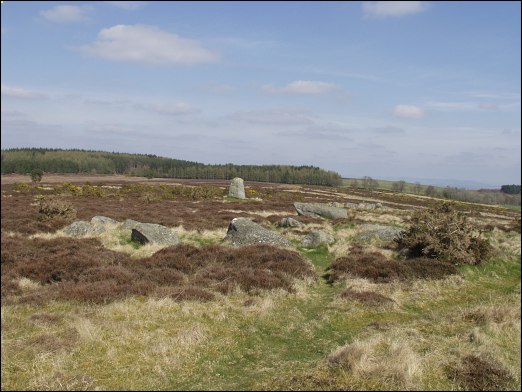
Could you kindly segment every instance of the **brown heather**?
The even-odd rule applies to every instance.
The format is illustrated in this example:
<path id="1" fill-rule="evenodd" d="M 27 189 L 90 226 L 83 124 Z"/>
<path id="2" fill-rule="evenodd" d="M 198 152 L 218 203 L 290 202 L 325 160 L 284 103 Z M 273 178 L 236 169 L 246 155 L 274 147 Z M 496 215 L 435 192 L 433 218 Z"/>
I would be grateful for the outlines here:
<path id="1" fill-rule="evenodd" d="M 199 248 L 187 245 L 166 248 L 145 259 L 133 259 L 124 254 L 105 249 L 97 239 L 81 239 L 57 238 L 49 240 L 2 236 L 2 300 L 7 302 L 42 303 L 52 299 L 58 299 L 97 303 L 107 303 L 134 295 L 143 296 L 156 296 L 165 295 L 178 300 L 191 299 L 209 300 L 215 296 L 212 292 L 229 293 L 238 288 L 246 292 L 280 288 L 291 292 L 294 279 L 315 276 L 313 269 L 298 253 L 265 245 L 259 245 L 236 248 L 213 245 Z M 39 284 L 36 288 L 23 291 L 16 282 L 23 277 Z"/>
<path id="2" fill-rule="evenodd" d="M 386 283 L 394 281 L 407 281 L 415 279 L 441 279 L 449 275 L 458 273 L 455 267 L 448 263 L 436 260 L 425 258 L 420 258 L 404 260 L 392 260 L 387 258 L 379 252 L 367 251 L 360 245 L 353 245 L 348 255 L 343 257 L 338 258 L 331 264 L 327 277 L 329 282 L 333 282 L 345 277 L 352 277 L 365 278 L 376 283 Z"/>
<path id="3" fill-rule="evenodd" d="M 500 365 L 487 358 L 483 358 L 476 355 L 471 354 L 461 358 L 461 363 L 448 371 L 448 378 L 457 383 L 463 390 L 482 391 L 492 391 L 515 390 L 516 381 L 510 373 Z"/>

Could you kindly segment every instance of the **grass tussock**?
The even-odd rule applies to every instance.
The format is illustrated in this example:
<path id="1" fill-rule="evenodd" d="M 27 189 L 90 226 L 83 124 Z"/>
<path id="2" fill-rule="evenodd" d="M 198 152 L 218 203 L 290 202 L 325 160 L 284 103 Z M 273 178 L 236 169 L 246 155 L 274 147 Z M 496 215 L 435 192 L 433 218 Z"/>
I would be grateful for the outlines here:
<path id="1" fill-rule="evenodd" d="M 463 357 L 459 364 L 448 370 L 448 378 L 454 382 L 461 388 L 465 390 L 482 391 L 492 391 L 515 390 L 516 386 L 516 381 L 509 371 L 504 368 L 493 360 L 484 356 L 479 356 L 474 354 L 470 354 Z"/>
<path id="2" fill-rule="evenodd" d="M 367 305 L 374 305 L 372 306 L 387 304 L 394 302 L 392 299 L 381 294 L 377 293 L 373 291 L 358 291 L 348 288 L 340 294 L 340 298 L 347 300 L 353 300 L 361 303 Z"/>
<path id="3" fill-rule="evenodd" d="M 384 335 L 379 335 L 366 341 L 358 341 L 339 348 L 330 354 L 327 358 L 327 362 L 331 367 L 340 368 L 350 374 L 356 383 L 358 379 L 374 380 L 375 385 L 386 385 L 386 389 L 407 390 L 417 388 L 422 372 L 422 361 L 420 357 L 410 346 L 406 340 L 394 338 Z"/>
<path id="4" fill-rule="evenodd" d="M 349 254 L 343 257 L 338 258 L 331 264 L 327 275 L 328 281 L 332 283 L 344 277 L 352 277 L 365 278 L 378 283 L 386 283 L 394 281 L 406 281 L 416 279 L 441 279 L 449 275 L 458 273 L 455 267 L 448 263 L 426 258 L 422 258 L 405 260 L 392 260 L 387 258 L 382 254 L 378 252 L 369 252 L 359 245 L 353 245 Z"/>

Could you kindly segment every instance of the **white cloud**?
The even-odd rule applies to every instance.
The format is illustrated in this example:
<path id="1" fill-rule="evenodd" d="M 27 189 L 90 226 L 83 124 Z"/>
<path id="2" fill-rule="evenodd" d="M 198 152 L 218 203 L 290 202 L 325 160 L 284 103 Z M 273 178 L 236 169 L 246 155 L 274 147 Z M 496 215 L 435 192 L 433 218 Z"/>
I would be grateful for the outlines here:
<path id="1" fill-rule="evenodd" d="M 484 110 L 497 110 L 501 108 L 501 106 L 495 103 L 487 102 L 430 102 L 425 105 L 435 110 L 442 111 L 461 111 Z"/>
<path id="2" fill-rule="evenodd" d="M 363 3 L 363 11 L 367 16 L 380 17 L 399 17 L 405 15 L 418 13 L 427 10 L 427 2 L 423 1 L 367 1 Z"/>
<path id="3" fill-rule="evenodd" d="M 142 8 L 146 5 L 147 1 L 106 1 L 107 4 L 113 5 L 122 9 L 133 11 L 133 10 L 137 10 Z"/>
<path id="4" fill-rule="evenodd" d="M 300 80 L 289 83 L 288 85 L 281 87 L 274 86 L 270 84 L 262 86 L 262 90 L 269 93 L 283 93 L 306 94 L 322 94 L 334 90 L 339 87 L 335 84 L 318 81 L 307 81 Z"/>
<path id="5" fill-rule="evenodd" d="M 228 116 L 228 119 L 235 121 L 258 124 L 269 125 L 282 125 L 286 126 L 299 125 L 308 125 L 313 124 L 313 120 L 307 111 L 296 109 L 269 109 L 245 111 L 236 112 Z"/>
<path id="6" fill-rule="evenodd" d="M 420 118 L 424 117 L 424 113 L 423 109 L 417 106 L 411 105 L 396 105 L 393 111 L 393 114 L 398 117 L 407 118 Z"/>
<path id="7" fill-rule="evenodd" d="M 184 115 L 194 113 L 197 111 L 193 107 L 188 104 L 180 102 L 182 103 L 153 104 L 136 104 L 134 105 L 136 108 L 150 111 L 160 114 L 175 116 Z"/>
<path id="8" fill-rule="evenodd" d="M 1 95 L 8 97 L 21 98 L 41 98 L 45 96 L 45 94 L 25 89 L 19 87 L 9 86 L 2 84 L 1 85 Z"/>
<path id="9" fill-rule="evenodd" d="M 85 6 L 60 5 L 55 7 L 48 10 L 41 11 L 40 15 L 49 21 L 57 23 L 71 23 L 87 21 L 89 19 L 88 14 L 93 10 L 92 7 Z"/>
<path id="10" fill-rule="evenodd" d="M 91 45 L 82 48 L 86 53 L 103 58 L 116 61 L 142 62 L 152 64 L 191 64 L 213 62 L 218 60 L 218 55 L 202 47 L 198 41 L 179 37 L 178 35 L 167 32 L 153 26 L 141 25 L 118 25 L 103 29 L 99 32 L 97 40 Z"/>

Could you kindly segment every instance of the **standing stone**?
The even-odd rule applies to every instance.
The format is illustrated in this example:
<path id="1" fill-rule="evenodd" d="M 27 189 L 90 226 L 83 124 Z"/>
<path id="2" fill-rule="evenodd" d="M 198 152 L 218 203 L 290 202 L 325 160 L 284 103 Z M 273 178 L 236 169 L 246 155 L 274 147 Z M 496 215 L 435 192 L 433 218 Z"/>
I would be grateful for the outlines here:
<path id="1" fill-rule="evenodd" d="M 246 198 L 245 194 L 244 183 L 243 179 L 236 177 L 231 182 L 229 189 L 229 196 L 237 198 L 244 199 Z"/>

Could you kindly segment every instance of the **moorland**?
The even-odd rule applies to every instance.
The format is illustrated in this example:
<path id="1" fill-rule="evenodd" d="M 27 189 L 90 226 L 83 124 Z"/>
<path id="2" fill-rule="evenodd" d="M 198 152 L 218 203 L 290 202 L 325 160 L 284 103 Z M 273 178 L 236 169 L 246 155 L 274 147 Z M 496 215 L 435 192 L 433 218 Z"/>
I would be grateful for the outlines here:
<path id="1" fill-rule="evenodd" d="M 412 229 L 423 212 L 435 216 L 441 212 L 442 200 L 430 196 L 338 186 L 306 185 L 245 181 L 246 199 L 229 198 L 227 191 L 230 181 L 84 175 L 53 176 L 45 173 L 40 183 L 31 182 L 29 176 L 2 176 L 1 242 L 2 280 L 2 350 L 1 387 L 6 390 L 107 389 L 156 390 L 520 390 L 520 211 L 491 205 L 444 200 L 445 204 L 478 240 L 464 249 L 474 249 L 472 256 L 439 252 L 436 256 L 405 259 L 397 241 L 362 235 L 368 224 Z M 75 220 L 90 220 L 95 216 L 105 216 L 121 222 L 127 219 L 164 225 L 177 234 L 181 244 L 174 246 L 142 245 L 132 241 L 130 231 L 119 228 L 78 238 L 68 236 L 61 230 Z M 285 237 L 292 244 L 288 248 L 265 245 L 236 246 L 224 241 L 231 219 L 244 216 Z M 330 219 L 297 215 L 293 202 L 330 203 L 347 209 L 347 218 Z M 311 248 L 301 246 L 302 237 L 319 229 L 333 236 L 336 242 Z M 301 227 L 280 227 L 278 223 L 286 216 L 302 222 Z M 51 211 L 42 207 L 52 201 L 57 208 Z"/>

